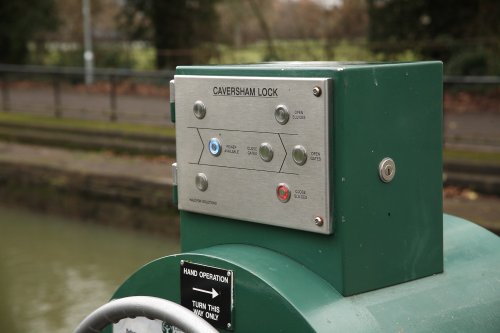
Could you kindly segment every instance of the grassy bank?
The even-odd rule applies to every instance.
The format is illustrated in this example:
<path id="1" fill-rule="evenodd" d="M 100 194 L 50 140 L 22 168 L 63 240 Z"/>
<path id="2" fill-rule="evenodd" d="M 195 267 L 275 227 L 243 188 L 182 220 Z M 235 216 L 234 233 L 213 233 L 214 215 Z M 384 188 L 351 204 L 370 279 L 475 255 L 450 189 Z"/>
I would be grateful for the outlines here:
<path id="1" fill-rule="evenodd" d="M 156 135 L 171 137 L 175 137 L 175 129 L 172 127 L 138 124 L 102 121 L 65 118 L 59 118 L 7 112 L 0 112 L 0 122 L 28 126 L 32 125 L 52 127 L 56 129 L 70 129 L 85 130 L 103 132 L 113 132 L 127 134 Z"/>
<path id="2" fill-rule="evenodd" d="M 473 162 L 479 164 L 489 164 L 500 165 L 500 153 L 496 152 L 471 151 L 465 150 L 459 150 L 445 149 L 443 152 L 443 157 L 444 161 L 460 161 Z"/>

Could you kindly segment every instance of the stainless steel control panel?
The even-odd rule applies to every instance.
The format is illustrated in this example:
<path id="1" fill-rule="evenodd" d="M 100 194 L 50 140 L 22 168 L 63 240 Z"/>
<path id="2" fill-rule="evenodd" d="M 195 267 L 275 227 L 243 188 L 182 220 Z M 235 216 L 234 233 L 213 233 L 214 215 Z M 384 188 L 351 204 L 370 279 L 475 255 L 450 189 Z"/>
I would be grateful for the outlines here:
<path id="1" fill-rule="evenodd" d="M 194 212 L 326 234 L 332 233 L 329 177 L 329 111 L 331 107 L 331 79 L 315 78 L 234 77 L 175 75 L 177 176 L 179 209 Z"/>

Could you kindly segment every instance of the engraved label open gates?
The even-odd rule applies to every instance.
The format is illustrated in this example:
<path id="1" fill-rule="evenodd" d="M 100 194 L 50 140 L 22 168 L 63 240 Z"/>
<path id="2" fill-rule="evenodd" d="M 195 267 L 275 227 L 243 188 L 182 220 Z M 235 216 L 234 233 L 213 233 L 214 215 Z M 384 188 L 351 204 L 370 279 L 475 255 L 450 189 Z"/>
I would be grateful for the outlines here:
<path id="1" fill-rule="evenodd" d="M 232 318 L 233 304 L 233 271 L 182 261 L 181 260 L 180 273 L 181 301 L 181 305 L 189 309 L 199 316 L 204 319 L 217 328 L 229 329 L 233 328 Z"/>

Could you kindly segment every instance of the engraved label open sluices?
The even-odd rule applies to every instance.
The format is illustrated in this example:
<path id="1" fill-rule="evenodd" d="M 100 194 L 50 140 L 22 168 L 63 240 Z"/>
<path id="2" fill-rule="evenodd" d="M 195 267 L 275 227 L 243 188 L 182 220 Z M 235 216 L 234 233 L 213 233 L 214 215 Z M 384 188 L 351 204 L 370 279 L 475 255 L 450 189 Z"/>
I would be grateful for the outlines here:
<path id="1" fill-rule="evenodd" d="M 176 75 L 175 86 L 179 209 L 194 212 L 326 234 L 332 233 L 332 206 L 329 169 L 329 123 L 331 119 L 332 107 L 331 101 L 332 83 L 330 79 L 316 78 L 276 78 L 198 76 Z M 290 194 L 285 201 L 280 195 L 279 184 L 286 184 Z M 203 174 L 207 185 L 204 191 L 199 190 L 199 174 Z M 314 218 L 320 216 L 326 223 L 320 226 L 314 223 Z M 320 97 L 313 94 L 314 87 L 318 87 L 324 92 Z M 199 105 L 203 105 L 203 117 L 199 117 Z"/>

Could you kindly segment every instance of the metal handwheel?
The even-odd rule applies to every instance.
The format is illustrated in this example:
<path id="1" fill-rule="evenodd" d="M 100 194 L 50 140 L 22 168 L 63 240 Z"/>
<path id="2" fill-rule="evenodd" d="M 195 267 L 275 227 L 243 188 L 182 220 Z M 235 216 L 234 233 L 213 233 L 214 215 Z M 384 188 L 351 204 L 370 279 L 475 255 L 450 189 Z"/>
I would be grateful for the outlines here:
<path id="1" fill-rule="evenodd" d="M 219 332 L 203 319 L 189 310 L 174 302 L 155 297 L 143 296 L 134 296 L 113 300 L 95 310 L 82 321 L 75 330 L 74 333 L 95 333 L 100 331 L 110 324 L 115 323 L 125 318 L 144 317 L 151 319 L 158 319 L 176 327 L 187 333 L 215 333 Z"/>

